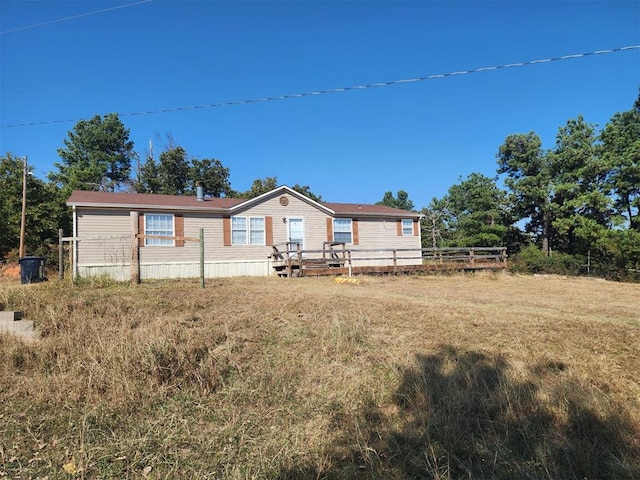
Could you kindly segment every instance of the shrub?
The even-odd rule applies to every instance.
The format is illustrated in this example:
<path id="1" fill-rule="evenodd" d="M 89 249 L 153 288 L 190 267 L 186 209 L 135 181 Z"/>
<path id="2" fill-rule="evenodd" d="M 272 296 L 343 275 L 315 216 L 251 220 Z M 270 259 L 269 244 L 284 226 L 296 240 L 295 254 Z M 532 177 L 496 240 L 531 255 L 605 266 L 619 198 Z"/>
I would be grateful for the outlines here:
<path id="1" fill-rule="evenodd" d="M 554 252 L 548 256 L 540 249 L 534 245 L 530 245 L 525 247 L 517 254 L 512 257 L 510 263 L 510 269 L 515 272 L 526 273 L 542 273 L 566 275 L 578 275 L 582 273 L 584 269 L 585 259 L 580 255 L 571 255 L 563 253 Z"/>

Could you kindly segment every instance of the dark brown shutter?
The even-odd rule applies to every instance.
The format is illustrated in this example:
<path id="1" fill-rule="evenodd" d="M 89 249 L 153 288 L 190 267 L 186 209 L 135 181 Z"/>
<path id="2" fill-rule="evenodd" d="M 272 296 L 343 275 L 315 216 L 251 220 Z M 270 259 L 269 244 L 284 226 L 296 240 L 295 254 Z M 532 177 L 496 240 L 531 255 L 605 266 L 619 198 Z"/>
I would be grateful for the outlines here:
<path id="1" fill-rule="evenodd" d="M 352 241 L 353 245 L 359 245 L 359 235 L 358 220 L 353 218 L 352 223 Z"/>
<path id="2" fill-rule="evenodd" d="M 327 241 L 329 242 L 333 242 L 333 218 L 330 217 L 326 219 L 327 231 Z"/>
<path id="3" fill-rule="evenodd" d="M 397 234 L 398 236 L 402 236 L 403 234 L 402 219 L 398 219 L 397 222 Z"/>
<path id="4" fill-rule="evenodd" d="M 273 245 L 273 218 L 270 216 L 266 216 L 265 219 L 265 241 L 267 246 Z"/>
<path id="5" fill-rule="evenodd" d="M 414 236 L 419 236 L 419 219 L 418 221 L 417 219 L 413 221 L 413 230 Z"/>
<path id="6" fill-rule="evenodd" d="M 143 235 L 145 235 L 145 226 L 144 215 L 143 213 L 139 213 L 138 222 L 138 243 L 139 247 L 144 247 L 145 245 L 145 241 Z"/>
<path id="7" fill-rule="evenodd" d="M 174 214 L 175 226 L 175 231 L 174 233 L 175 237 L 182 237 L 179 239 L 175 239 L 175 247 L 184 247 L 185 242 L 184 241 L 184 218 L 182 214 Z"/>
<path id="8" fill-rule="evenodd" d="M 229 216 L 225 216 L 224 218 L 223 216 L 223 245 L 226 246 L 231 246 L 231 220 Z"/>

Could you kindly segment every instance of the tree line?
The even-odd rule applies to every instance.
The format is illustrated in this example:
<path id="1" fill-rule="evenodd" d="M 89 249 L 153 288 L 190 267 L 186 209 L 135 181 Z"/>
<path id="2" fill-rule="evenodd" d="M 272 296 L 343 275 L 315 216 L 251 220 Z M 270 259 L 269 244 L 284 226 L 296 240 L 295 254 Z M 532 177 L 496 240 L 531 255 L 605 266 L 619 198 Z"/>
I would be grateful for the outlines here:
<path id="1" fill-rule="evenodd" d="M 611 278 L 640 278 L 640 95 L 630 110 L 616 113 L 601 130 L 580 116 L 559 127 L 553 148 L 544 149 L 540 137 L 534 132 L 509 135 L 498 149 L 496 177 L 491 178 L 475 172 L 450 188 L 443 198 L 434 198 L 423 211 L 423 240 L 431 246 L 506 245 L 511 256 L 517 254 L 514 267 L 529 271 L 550 271 L 558 273 L 579 273 L 588 271 Z M 498 180 L 503 180 L 505 189 L 499 187 Z"/>
<path id="2" fill-rule="evenodd" d="M 559 128 L 554 146 L 546 150 L 536 132 L 511 134 L 497 150 L 497 169 L 494 178 L 475 172 L 451 186 L 442 198 L 435 198 L 421 210 L 423 248 L 435 248 L 457 246 L 507 246 L 515 268 L 531 271 L 555 271 L 561 273 L 580 273 L 588 269 L 606 277 L 639 278 L 640 259 L 640 95 L 629 111 L 615 113 L 602 130 L 579 116 Z M 30 254 L 45 254 L 49 246 L 57 243 L 58 228 L 69 231 L 72 219 L 65 203 L 72 190 L 123 191 L 175 195 L 195 195 L 195 181 L 201 181 L 206 196 L 252 198 L 278 187 L 277 177 L 256 178 L 247 191 L 235 191 L 230 184 L 230 170 L 215 158 L 194 158 L 168 134 L 157 159 L 151 147 L 142 157 L 136 152 L 128 130 L 114 112 L 78 122 L 63 141 L 64 146 L 57 151 L 60 160 L 45 181 L 28 175 L 26 248 Z M 0 258 L 16 255 L 20 223 L 23 159 L 7 153 L 0 159 L 0 215 L 6 228 L 0 229 Z M 412 211 L 416 210 L 406 191 L 400 190 L 395 196 L 391 191 L 385 192 L 379 204 Z M 318 202 L 323 200 L 306 185 L 293 185 L 294 189 Z"/>

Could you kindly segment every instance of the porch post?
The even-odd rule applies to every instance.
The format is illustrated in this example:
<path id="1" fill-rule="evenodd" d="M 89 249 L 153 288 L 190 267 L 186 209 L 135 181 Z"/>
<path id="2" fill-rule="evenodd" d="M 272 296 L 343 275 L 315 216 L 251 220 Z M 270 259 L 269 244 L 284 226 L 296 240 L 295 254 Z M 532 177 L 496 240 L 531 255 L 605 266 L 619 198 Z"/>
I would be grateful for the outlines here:
<path id="1" fill-rule="evenodd" d="M 130 211 L 131 227 L 131 254 L 130 277 L 132 284 L 140 284 L 140 262 L 139 237 L 138 239 L 139 231 L 139 212 L 135 211 Z"/>

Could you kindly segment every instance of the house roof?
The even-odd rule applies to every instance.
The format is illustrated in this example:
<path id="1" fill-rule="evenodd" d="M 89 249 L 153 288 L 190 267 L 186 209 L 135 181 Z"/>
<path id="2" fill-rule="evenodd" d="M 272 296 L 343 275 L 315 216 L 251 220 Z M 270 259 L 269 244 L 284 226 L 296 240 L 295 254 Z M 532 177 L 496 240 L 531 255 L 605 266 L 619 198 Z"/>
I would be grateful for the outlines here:
<path id="1" fill-rule="evenodd" d="M 378 216 L 389 216 L 409 218 L 410 217 L 419 217 L 420 214 L 381 205 L 361 204 L 323 202 L 323 204 L 337 214 L 341 215 Z"/>
<path id="2" fill-rule="evenodd" d="M 421 214 L 379 205 L 321 202 L 315 201 L 286 186 L 281 186 L 267 193 L 251 199 L 233 198 L 207 198 L 199 202 L 195 196 L 105 192 L 87 191 L 73 191 L 67 202 L 68 206 L 103 208 L 137 208 L 155 210 L 179 210 L 206 211 L 231 214 L 238 210 L 261 202 L 266 198 L 279 193 L 287 193 L 300 199 L 331 215 L 342 216 L 355 216 L 419 218 Z"/>
<path id="3" fill-rule="evenodd" d="M 203 201 L 198 201 L 195 196 L 179 195 L 167 195 L 132 193 L 83 191 L 75 190 L 67 201 L 67 205 L 72 206 L 118 208 L 129 208 L 170 209 L 227 210 L 246 201 L 246 199 L 230 198 L 207 198 Z"/>

